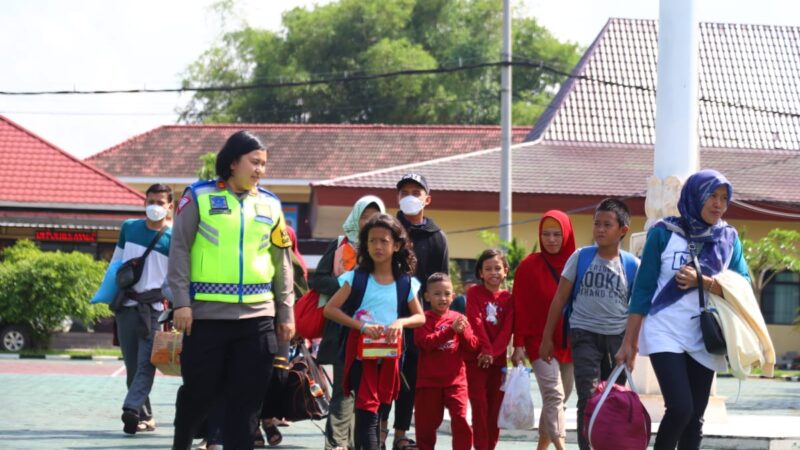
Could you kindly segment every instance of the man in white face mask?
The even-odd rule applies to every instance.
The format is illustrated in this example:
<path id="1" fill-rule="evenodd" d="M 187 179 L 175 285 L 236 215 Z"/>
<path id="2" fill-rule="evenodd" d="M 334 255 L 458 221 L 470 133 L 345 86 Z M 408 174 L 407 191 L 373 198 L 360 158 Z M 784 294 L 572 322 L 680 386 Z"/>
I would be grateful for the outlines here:
<path id="1" fill-rule="evenodd" d="M 128 219 L 122 225 L 112 261 L 124 262 L 147 255 L 144 259 L 141 275 L 133 285 L 122 291 L 109 306 L 115 313 L 116 331 L 126 368 L 128 390 L 122 406 L 123 431 L 127 434 L 134 434 L 138 431 L 155 431 L 155 423 L 148 398 L 153 382 L 156 368 L 149 362 L 155 333 L 159 327 L 158 318 L 164 308 L 164 296 L 161 291 L 167 272 L 171 232 L 169 214 L 173 207 L 173 193 L 171 187 L 161 184 L 154 184 L 146 190 L 145 211 L 146 219 Z"/>
<path id="2" fill-rule="evenodd" d="M 423 282 L 417 296 L 422 299 L 425 291 L 425 282 L 431 274 L 438 272 L 449 273 L 449 259 L 446 235 L 430 217 L 425 216 L 425 208 L 430 205 L 432 199 L 428 182 L 423 175 L 416 173 L 407 173 L 397 183 L 399 211 L 397 217 L 406 229 L 413 243 L 417 261 L 415 277 Z M 413 334 L 408 333 L 403 337 L 406 348 L 402 372 L 408 385 L 402 384 L 399 396 L 395 404 L 394 439 L 396 448 L 414 448 L 414 442 L 406 436 L 413 415 L 414 393 L 416 381 L 418 353 L 413 340 Z M 381 429 L 385 430 L 387 426 L 388 411 L 382 411 Z M 423 302 L 424 309 L 430 309 L 429 302 Z"/>

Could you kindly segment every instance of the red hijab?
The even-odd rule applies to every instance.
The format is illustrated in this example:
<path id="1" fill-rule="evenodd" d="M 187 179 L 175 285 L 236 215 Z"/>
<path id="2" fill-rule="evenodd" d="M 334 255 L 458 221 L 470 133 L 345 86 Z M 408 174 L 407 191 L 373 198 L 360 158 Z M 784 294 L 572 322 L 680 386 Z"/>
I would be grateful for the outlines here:
<path id="1" fill-rule="evenodd" d="M 575 238 L 571 222 L 567 214 L 559 210 L 549 210 L 543 214 L 540 220 L 538 233 L 540 246 L 540 252 L 545 261 L 551 265 L 560 275 L 568 259 L 576 250 Z M 549 217 L 557 221 L 561 227 L 563 238 L 562 244 L 560 250 L 557 254 L 549 254 L 541 244 L 542 240 L 542 231 L 544 220 Z"/>

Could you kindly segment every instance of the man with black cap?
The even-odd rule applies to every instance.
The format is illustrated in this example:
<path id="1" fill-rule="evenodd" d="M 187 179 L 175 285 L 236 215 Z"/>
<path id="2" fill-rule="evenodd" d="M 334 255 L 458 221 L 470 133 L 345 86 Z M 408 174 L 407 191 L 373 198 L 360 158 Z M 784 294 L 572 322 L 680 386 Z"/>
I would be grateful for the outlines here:
<path id="1" fill-rule="evenodd" d="M 407 173 L 397 183 L 399 210 L 397 217 L 409 233 L 417 260 L 415 277 L 422 283 L 417 297 L 423 299 L 428 277 L 435 272 L 449 273 L 449 259 L 446 235 L 431 218 L 424 215 L 424 210 L 431 202 L 430 190 L 426 177 L 417 173 Z M 413 412 L 416 381 L 418 352 L 413 340 L 413 334 L 406 333 L 404 337 L 406 349 L 402 371 L 406 383 L 402 383 L 401 391 L 395 403 L 394 449 L 416 448 L 414 441 L 406 437 L 406 433 L 409 429 Z M 386 421 L 387 414 L 381 424 L 382 431 L 388 425 Z M 423 302 L 424 309 L 430 309 L 428 302 Z"/>

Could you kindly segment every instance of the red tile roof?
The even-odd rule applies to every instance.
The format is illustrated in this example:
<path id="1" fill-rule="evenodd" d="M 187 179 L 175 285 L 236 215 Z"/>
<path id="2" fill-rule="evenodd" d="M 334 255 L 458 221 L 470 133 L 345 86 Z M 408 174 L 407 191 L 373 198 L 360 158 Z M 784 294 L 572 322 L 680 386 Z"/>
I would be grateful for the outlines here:
<path id="1" fill-rule="evenodd" d="M 652 147 L 641 145 L 570 144 L 553 142 L 519 144 L 512 148 L 512 181 L 514 194 L 539 194 L 643 197 L 647 187 L 646 180 L 652 173 Z M 708 148 L 700 150 L 701 167 L 713 167 L 727 176 L 734 186 L 734 199 L 800 206 L 800 190 L 794 186 L 794 179 L 800 171 L 800 152 L 788 150 L 763 150 Z M 499 192 L 500 150 L 498 148 L 339 178 L 313 184 L 317 186 L 382 189 L 393 189 L 402 174 L 412 170 L 426 176 L 432 191 Z"/>
<path id="2" fill-rule="evenodd" d="M 115 206 L 130 205 L 142 206 L 144 197 L 140 193 L 130 188 L 106 173 L 74 157 L 8 119 L 0 115 L 0 153 L 2 157 L 0 164 L 0 179 L 5 180 L 0 185 L 0 203 L 35 203 L 79 205 L 94 205 Z"/>
<path id="3" fill-rule="evenodd" d="M 800 27 L 784 26 L 701 23 L 699 38 L 699 138 L 701 147 L 800 150 Z M 655 98 L 657 51 L 657 22 L 652 20 L 610 19 L 573 71 L 573 75 L 586 78 L 570 78 L 563 84 L 552 105 L 539 120 L 527 140 L 542 138 L 546 140 L 624 144 L 655 144 Z"/>
<path id="4" fill-rule="evenodd" d="M 116 176 L 131 177 L 194 177 L 200 164 L 198 157 L 209 152 L 216 153 L 231 134 L 242 129 L 250 130 L 260 138 L 269 151 L 267 178 L 279 179 L 321 180 L 440 157 L 461 154 L 498 145 L 500 140 L 500 126 L 383 125 L 243 124 L 219 125 L 175 125 L 159 127 L 88 158 L 86 160 Z M 531 127 L 513 127 L 513 141 L 518 143 L 523 141 Z"/>

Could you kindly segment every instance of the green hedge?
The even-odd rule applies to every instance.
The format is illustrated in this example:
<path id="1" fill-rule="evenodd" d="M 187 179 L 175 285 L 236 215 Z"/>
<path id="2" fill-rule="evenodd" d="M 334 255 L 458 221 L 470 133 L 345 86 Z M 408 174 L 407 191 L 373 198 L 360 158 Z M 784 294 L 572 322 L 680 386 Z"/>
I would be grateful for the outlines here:
<path id="1" fill-rule="evenodd" d="M 82 320 L 86 323 L 94 323 L 98 318 L 111 315 L 106 305 L 90 305 L 89 301 L 94 294 L 102 280 L 107 266 L 107 262 L 94 260 L 90 255 L 78 252 L 65 253 L 59 252 L 43 252 L 31 241 L 23 240 L 4 250 L 0 264 L 0 317 L 6 323 L 27 323 L 32 327 L 34 343 L 45 344 L 50 333 L 61 324 L 65 317 Z"/>

